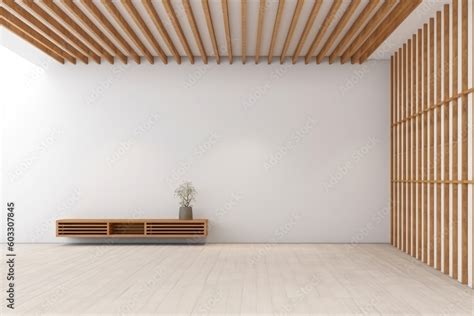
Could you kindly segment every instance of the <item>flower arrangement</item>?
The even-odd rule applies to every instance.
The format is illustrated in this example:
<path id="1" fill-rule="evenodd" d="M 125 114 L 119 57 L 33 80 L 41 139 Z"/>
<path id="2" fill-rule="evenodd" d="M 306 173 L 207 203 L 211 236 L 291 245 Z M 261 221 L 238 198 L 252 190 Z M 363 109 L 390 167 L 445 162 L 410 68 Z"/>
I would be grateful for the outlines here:
<path id="1" fill-rule="evenodd" d="M 179 185 L 175 192 L 176 197 L 178 197 L 179 201 L 181 207 L 192 207 L 192 202 L 195 201 L 195 197 L 196 199 L 197 192 L 195 188 L 191 182 L 186 182 L 180 185 Z"/>

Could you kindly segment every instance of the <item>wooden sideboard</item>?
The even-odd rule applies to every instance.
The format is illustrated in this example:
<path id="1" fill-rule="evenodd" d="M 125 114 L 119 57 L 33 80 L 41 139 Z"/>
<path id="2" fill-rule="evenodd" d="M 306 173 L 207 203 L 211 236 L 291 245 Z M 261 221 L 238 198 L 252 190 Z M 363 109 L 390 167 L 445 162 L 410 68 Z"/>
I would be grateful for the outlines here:
<path id="1" fill-rule="evenodd" d="M 208 219 L 181 220 L 167 219 L 60 219 L 56 221 L 56 237 L 75 237 L 73 238 L 91 237 L 97 238 L 104 237 L 149 238 L 149 237 L 158 238 L 205 238 L 208 233 Z"/>

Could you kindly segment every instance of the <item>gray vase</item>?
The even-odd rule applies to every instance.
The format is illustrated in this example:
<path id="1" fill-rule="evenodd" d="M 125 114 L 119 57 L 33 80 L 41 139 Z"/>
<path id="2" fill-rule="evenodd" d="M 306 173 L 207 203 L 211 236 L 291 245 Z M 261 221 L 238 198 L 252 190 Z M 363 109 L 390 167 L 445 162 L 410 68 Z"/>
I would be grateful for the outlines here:
<path id="1" fill-rule="evenodd" d="M 179 212 L 179 219 L 182 220 L 193 220 L 192 207 L 180 207 Z"/>

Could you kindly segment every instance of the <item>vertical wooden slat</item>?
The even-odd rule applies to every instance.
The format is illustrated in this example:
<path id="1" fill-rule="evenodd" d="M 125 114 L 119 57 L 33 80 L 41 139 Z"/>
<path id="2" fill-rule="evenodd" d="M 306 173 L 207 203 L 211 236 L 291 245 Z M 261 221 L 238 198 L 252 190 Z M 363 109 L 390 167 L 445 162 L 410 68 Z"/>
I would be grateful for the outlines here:
<path id="1" fill-rule="evenodd" d="M 436 162 L 435 160 L 436 167 L 436 178 L 438 182 L 436 185 L 436 269 L 441 271 L 441 191 L 442 187 L 441 182 L 441 165 L 442 161 L 441 150 L 441 115 L 442 107 L 436 107 Z M 441 67 L 442 56 L 441 45 L 441 34 L 442 18 L 441 11 L 436 12 L 436 103 L 437 105 L 441 103 L 441 84 L 442 80 Z"/>
<path id="2" fill-rule="evenodd" d="M 417 109 L 416 105 L 417 99 L 417 84 L 416 75 L 417 77 L 416 69 L 417 69 L 416 65 L 417 61 L 416 56 L 416 40 L 417 42 L 416 33 L 412 37 L 412 117 L 411 121 L 412 131 L 411 133 L 412 137 L 412 161 L 411 159 L 412 167 L 412 172 L 410 176 L 413 181 L 416 180 L 416 152 L 417 154 L 416 147 L 416 117 Z M 411 237 L 410 254 L 415 257 L 416 255 L 416 182 L 411 182 L 411 192 L 412 197 L 411 206 Z"/>
<path id="3" fill-rule="evenodd" d="M 423 188 L 423 258 L 423 262 L 426 263 L 428 262 L 428 252 L 427 254 L 428 246 L 428 190 L 428 122 L 428 50 L 428 25 L 424 23 L 423 28 L 423 105 L 424 109 L 423 116 L 423 176 L 424 183 Z"/>
<path id="4" fill-rule="evenodd" d="M 258 21 L 257 32 L 256 53 L 255 54 L 255 64 L 258 64 L 259 62 L 261 47 L 262 42 L 263 30 L 264 21 L 265 13 L 266 1 L 264 0 L 260 0 L 259 9 Z"/>
<path id="5" fill-rule="evenodd" d="M 406 210 L 406 252 L 411 254 L 411 199 L 412 201 L 411 192 L 411 175 L 412 153 L 411 149 L 412 144 L 411 139 L 412 138 L 411 131 L 411 125 L 412 121 L 411 117 L 412 111 L 412 93 L 411 70 L 411 59 L 412 43 L 410 38 L 407 45 L 407 115 L 408 121 L 406 122 L 407 136 L 407 174 L 406 191 L 407 197 Z"/>
<path id="6" fill-rule="evenodd" d="M 450 13 L 448 3 L 444 7 L 444 57 L 444 70 L 443 68 L 444 76 L 444 100 L 450 99 L 450 49 L 449 44 L 450 38 L 449 34 L 450 34 L 449 28 L 450 19 L 449 15 Z M 450 187 L 449 183 L 444 183 L 444 196 L 443 219 L 444 224 L 443 229 L 443 271 L 445 274 L 449 274 L 449 257 L 450 253 L 449 240 L 449 223 Z M 450 179 L 450 151 L 449 153 L 450 145 L 450 119 L 449 102 L 445 102 L 443 107 L 444 109 L 444 179 L 445 181 Z"/>
<path id="7" fill-rule="evenodd" d="M 417 170 L 418 168 L 417 180 L 421 182 L 418 183 L 417 198 L 417 258 L 422 261 L 422 214 L 424 205 L 422 197 L 423 185 L 421 181 L 423 178 L 422 140 L 422 133 L 423 129 L 422 122 L 422 115 L 418 115 L 417 120 L 417 129 L 418 133 L 417 142 L 418 155 L 417 160 Z M 418 97 L 417 108 L 417 112 L 421 113 L 423 106 L 423 96 L 422 73 L 423 65 L 422 61 L 423 51 L 422 44 L 423 36 L 422 29 L 419 29 L 417 35 L 418 45 L 417 52 L 418 56 L 417 79 L 417 91 Z"/>
<path id="8" fill-rule="evenodd" d="M 398 59 L 399 57 L 398 52 L 395 52 L 394 57 L 394 108 L 395 106 L 394 115 L 394 121 L 396 124 L 394 127 L 394 152 L 395 150 L 394 159 L 394 177 L 396 181 L 394 184 L 394 219 L 393 224 L 394 246 L 398 247 L 398 192 L 399 183 L 398 164 L 399 147 L 398 146 L 398 133 L 399 127 L 398 123 L 399 119 L 398 112 L 398 87 L 399 83 L 398 78 Z"/>
<path id="9" fill-rule="evenodd" d="M 407 124 L 406 120 L 407 116 L 407 77 L 406 79 L 407 71 L 406 72 L 407 64 L 407 45 L 403 43 L 403 49 L 402 53 L 403 59 L 403 68 L 402 72 L 403 76 L 402 90 L 403 88 L 402 97 L 402 105 L 403 109 L 402 116 L 403 121 L 402 128 L 402 150 L 403 154 L 402 163 L 402 217 L 402 251 L 406 251 L 407 218 L 406 214 L 407 210 L 406 206 L 407 204 L 406 200 L 407 196 L 406 184 L 407 158 L 407 138 L 406 140 L 407 132 Z"/>
<path id="10" fill-rule="evenodd" d="M 241 47 L 241 55 L 242 63 L 246 65 L 247 55 L 247 9 L 247 0 L 242 0 L 241 3 L 241 32 L 242 36 Z"/>
<path id="11" fill-rule="evenodd" d="M 469 156 L 468 145 L 469 122 L 468 117 L 468 95 L 463 92 L 462 99 L 461 124 L 461 133 L 462 137 L 461 150 L 461 177 L 463 181 L 461 188 L 461 281 L 464 285 L 468 283 L 468 191 L 469 187 L 466 181 L 469 179 L 468 170 L 468 160 Z M 461 13 L 462 11 L 461 24 L 462 28 L 461 32 L 462 48 L 461 68 L 462 92 L 467 91 L 468 87 L 468 4 L 468 0 L 462 0 Z"/>
<path id="12" fill-rule="evenodd" d="M 390 143 L 391 141 L 390 148 L 390 191 L 391 197 L 390 201 L 391 213 L 390 238 L 391 245 L 395 244 L 394 243 L 393 233 L 394 231 L 393 227 L 394 219 L 394 133 L 393 131 L 395 127 L 394 124 L 394 57 L 392 54 L 390 62 L 390 90 L 391 96 L 390 101 L 391 99 L 390 112 Z"/>
<path id="13" fill-rule="evenodd" d="M 434 202 L 435 184 L 434 186 L 435 166 L 434 147 L 435 143 L 434 130 L 435 117 L 433 108 L 435 97 L 434 91 L 435 87 L 435 56 L 434 52 L 435 46 L 434 42 L 435 28 L 434 29 L 435 22 L 434 18 L 430 18 L 429 25 L 429 75 L 429 108 L 430 106 L 429 115 L 429 178 L 430 182 L 429 187 L 429 256 L 429 265 L 434 267 L 434 216 L 435 218 Z"/>
<path id="14" fill-rule="evenodd" d="M 453 278 L 458 280 L 458 190 L 459 186 L 456 182 L 452 188 L 452 249 L 452 260 Z M 458 93 L 458 48 L 458 0 L 453 0 L 452 5 L 453 18 L 452 23 L 452 94 Z M 452 107 L 452 180 L 459 180 L 458 165 L 458 99 L 454 97 Z"/>
<path id="15" fill-rule="evenodd" d="M 399 174 L 399 198 L 398 221 L 398 247 L 401 251 L 403 248 L 403 203 L 404 197 L 403 193 L 404 163 L 403 156 L 404 152 L 403 141 L 403 134 L 404 126 L 403 121 L 404 117 L 403 96 L 403 46 L 399 50 L 399 80 L 398 94 L 399 110 Z"/>

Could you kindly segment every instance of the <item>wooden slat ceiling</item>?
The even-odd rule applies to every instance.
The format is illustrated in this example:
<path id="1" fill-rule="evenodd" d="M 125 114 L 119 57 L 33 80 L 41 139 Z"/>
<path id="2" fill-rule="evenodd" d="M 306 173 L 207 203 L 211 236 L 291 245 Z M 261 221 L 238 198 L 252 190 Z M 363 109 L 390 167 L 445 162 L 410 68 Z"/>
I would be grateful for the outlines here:
<path id="1" fill-rule="evenodd" d="M 349 62 L 356 64 L 365 62 L 390 35 L 415 9 L 423 1 L 419 0 L 0 0 L 0 24 L 61 63 L 101 63 L 102 59 L 109 63 L 119 62 L 178 63 L 195 63 L 196 59 L 206 64 L 210 62 L 219 64 L 224 60 L 231 65 L 237 56 L 243 64 L 252 59 L 257 64 L 264 59 L 270 64 L 276 59 L 281 63 L 303 61 L 307 64 L 327 62 L 331 64 L 338 61 L 343 64 Z"/>

